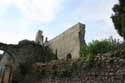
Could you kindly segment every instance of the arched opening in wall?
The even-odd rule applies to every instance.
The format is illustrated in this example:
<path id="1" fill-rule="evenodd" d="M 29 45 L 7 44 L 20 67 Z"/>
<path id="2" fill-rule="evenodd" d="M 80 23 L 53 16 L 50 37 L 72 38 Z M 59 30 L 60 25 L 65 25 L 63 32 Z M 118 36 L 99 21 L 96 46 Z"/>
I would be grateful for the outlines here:
<path id="1" fill-rule="evenodd" d="M 9 52 L 11 51 L 5 50 L 0 50 L 1 52 L 0 57 L 1 55 L 0 60 L 3 65 L 12 65 L 12 63 L 15 63 L 15 59 L 13 53 Z"/>
<path id="2" fill-rule="evenodd" d="M 7 52 L 2 50 L 0 50 L 0 62 L 1 60 L 0 69 L 0 75 L 1 83 L 9 83 L 7 82 L 11 81 L 12 71 L 12 66 L 8 64 L 10 64 L 9 58 L 6 57 L 7 55 Z M 8 53 L 9 57 L 12 57 L 9 55 Z M 4 57 L 4 56 L 5 56 L 5 57 Z"/>
<path id="3" fill-rule="evenodd" d="M 5 52 L 3 50 L 0 50 L 0 55 L 1 55 Z"/>
<path id="4" fill-rule="evenodd" d="M 4 52 L 5 51 L 0 50 L 0 61 L 2 59 Z"/>
<path id="5" fill-rule="evenodd" d="M 70 52 L 68 55 L 67 53 L 66 60 L 71 60 L 72 58 L 72 56 Z"/>

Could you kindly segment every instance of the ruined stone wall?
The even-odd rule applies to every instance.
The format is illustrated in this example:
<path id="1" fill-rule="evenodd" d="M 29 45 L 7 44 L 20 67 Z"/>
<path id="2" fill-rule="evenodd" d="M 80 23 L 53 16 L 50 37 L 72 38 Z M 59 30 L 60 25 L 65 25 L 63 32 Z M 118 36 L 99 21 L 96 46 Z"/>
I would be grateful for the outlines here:
<path id="1" fill-rule="evenodd" d="M 8 44 L 0 43 L 0 50 L 2 50 L 6 52 L 3 54 L 3 58 L 1 59 L 0 64 L 5 65 L 3 66 L 8 66 L 12 68 L 12 83 L 31 83 L 31 81 L 32 81 L 30 77 L 27 78 L 25 75 L 26 75 L 30 76 L 31 72 L 29 71 L 33 70 L 31 68 L 33 63 L 40 62 L 44 63 L 56 59 L 56 58 L 49 48 L 47 47 L 45 47 L 36 43 L 32 41 L 27 40 L 23 40 L 21 41 L 17 44 L 16 45 Z M 8 70 L 4 72 L 6 73 L 5 74 L 9 73 L 8 72 Z M 27 79 L 28 81 L 28 82 L 26 81 Z"/>
<path id="2" fill-rule="evenodd" d="M 66 59 L 68 57 L 74 59 L 78 59 L 80 55 L 80 45 L 83 41 L 84 44 L 85 40 L 84 42 L 85 29 L 85 25 L 80 23 L 79 23 L 75 25 L 58 36 L 51 40 L 47 43 L 50 48 L 52 49 L 55 54 L 57 54 L 58 59 Z"/>
<path id="3" fill-rule="evenodd" d="M 42 79 L 38 82 L 36 83 L 57 83 L 55 82 L 62 83 L 125 83 L 125 51 L 123 50 L 117 50 L 119 51 L 115 51 L 103 54 L 99 54 L 94 57 L 93 58 L 90 62 L 86 62 L 82 59 L 75 62 L 72 61 L 68 62 L 67 61 L 63 62 L 57 61 L 54 63 L 52 62 L 41 67 L 42 68 L 38 67 L 39 71 L 45 70 L 46 73 L 44 73 L 44 78 Z M 47 67 L 46 68 L 46 69 L 43 68 Z"/>

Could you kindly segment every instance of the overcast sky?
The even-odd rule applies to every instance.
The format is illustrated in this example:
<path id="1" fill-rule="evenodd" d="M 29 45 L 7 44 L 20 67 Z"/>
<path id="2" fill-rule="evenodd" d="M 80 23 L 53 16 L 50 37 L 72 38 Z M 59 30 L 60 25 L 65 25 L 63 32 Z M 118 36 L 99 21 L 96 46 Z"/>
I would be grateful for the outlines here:
<path id="1" fill-rule="evenodd" d="M 119 36 L 114 28 L 113 24 L 110 18 L 113 12 L 112 13 L 112 8 L 114 4 L 118 3 L 118 0 L 0 0 L 0 42 L 9 43 L 18 43 L 18 41 L 25 39 L 34 40 L 35 38 L 36 33 L 39 29 L 44 31 L 44 35 L 45 35 L 50 39 L 54 38 L 56 36 L 70 27 L 74 25 L 79 22 L 84 23 L 86 26 L 86 34 L 85 38 L 86 42 L 91 42 L 92 40 L 109 38 L 111 36 L 114 38 L 120 39 L 122 40 L 121 36 L 120 38 Z"/>

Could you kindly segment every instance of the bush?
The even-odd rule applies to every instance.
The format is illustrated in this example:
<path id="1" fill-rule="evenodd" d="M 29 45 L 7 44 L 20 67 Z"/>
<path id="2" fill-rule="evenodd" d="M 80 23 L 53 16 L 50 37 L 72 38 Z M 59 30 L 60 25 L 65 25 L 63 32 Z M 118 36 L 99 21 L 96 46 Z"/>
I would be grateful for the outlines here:
<path id="1" fill-rule="evenodd" d="M 110 38 L 111 39 L 105 39 L 100 41 L 98 40 L 93 41 L 87 45 L 83 44 L 81 46 L 81 53 L 80 51 L 81 57 L 83 57 L 86 61 L 90 61 L 91 60 L 93 56 L 97 55 L 98 53 L 102 54 L 103 53 L 109 52 L 117 49 L 121 49 L 125 48 L 125 44 L 124 43 L 120 43 L 119 40 L 114 39 Z"/>
<path id="2" fill-rule="evenodd" d="M 91 53 L 95 55 L 99 53 L 105 53 L 112 50 L 112 42 L 107 40 L 103 40 L 101 41 L 95 40 L 97 41 L 94 41 L 88 45 L 88 47 Z"/>

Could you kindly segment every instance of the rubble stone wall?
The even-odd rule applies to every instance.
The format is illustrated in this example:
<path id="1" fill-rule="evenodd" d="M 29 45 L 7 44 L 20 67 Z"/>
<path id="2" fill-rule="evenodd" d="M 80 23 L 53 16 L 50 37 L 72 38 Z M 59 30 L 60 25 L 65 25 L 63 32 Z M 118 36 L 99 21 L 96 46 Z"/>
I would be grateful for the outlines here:
<path id="1" fill-rule="evenodd" d="M 79 60 L 76 62 L 71 62 L 73 61 L 67 62 L 63 62 L 63 63 L 59 65 L 58 63 L 61 63 L 57 61 L 58 62 L 53 63 L 45 65 L 51 67 L 52 69 L 47 68 L 46 71 L 46 76 L 44 75 L 45 76 L 44 79 L 41 79 L 40 83 L 50 83 L 57 83 L 55 82 L 64 83 L 125 83 L 125 51 L 123 50 L 118 50 L 120 51 L 116 51 L 104 54 L 99 54 L 94 57 L 91 62 L 84 62 L 83 60 Z M 42 66 L 41 69 L 43 69 Z M 47 80 L 46 78 L 47 75 Z"/>

